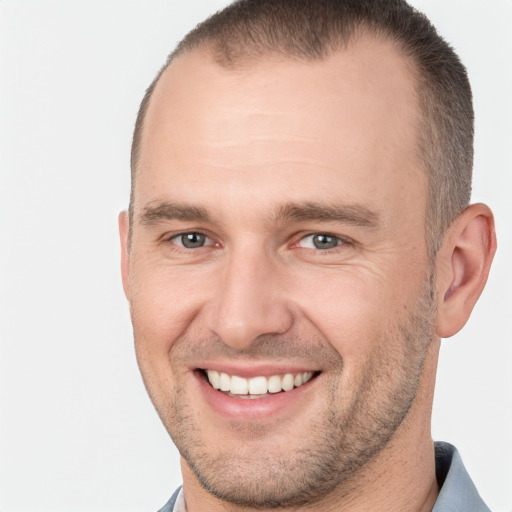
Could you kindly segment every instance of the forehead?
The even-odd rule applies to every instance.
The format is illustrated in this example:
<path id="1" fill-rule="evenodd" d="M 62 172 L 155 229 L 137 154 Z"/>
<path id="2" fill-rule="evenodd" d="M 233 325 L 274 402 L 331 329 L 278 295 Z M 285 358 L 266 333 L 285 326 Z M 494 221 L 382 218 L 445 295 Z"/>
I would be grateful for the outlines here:
<path id="1" fill-rule="evenodd" d="M 166 198 L 166 194 L 182 195 L 194 188 L 198 200 L 209 202 L 213 193 L 226 199 L 240 197 L 240 187 L 247 194 L 258 194 L 270 203 L 279 201 L 285 191 L 289 201 L 321 200 L 335 191 L 342 192 L 343 201 L 360 201 L 362 196 L 394 201 L 393 196 L 407 188 L 412 195 L 425 195 L 425 178 L 417 151 L 416 138 L 418 119 L 416 93 L 410 65 L 390 43 L 365 38 L 323 60 L 310 61 L 270 58 L 236 69 L 226 69 L 218 66 L 206 50 L 196 51 L 177 58 L 163 74 L 153 93 L 145 119 L 138 170 L 135 207 L 140 209 L 148 202 Z"/>

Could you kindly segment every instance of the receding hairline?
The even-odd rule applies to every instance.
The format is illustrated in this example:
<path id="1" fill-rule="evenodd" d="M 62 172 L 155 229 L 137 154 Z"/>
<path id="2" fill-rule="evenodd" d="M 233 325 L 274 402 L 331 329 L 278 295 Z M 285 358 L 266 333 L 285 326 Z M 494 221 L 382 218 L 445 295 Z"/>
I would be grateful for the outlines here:
<path id="1" fill-rule="evenodd" d="M 259 62 L 273 58 L 310 62 L 322 60 L 336 52 L 341 52 L 364 34 L 392 43 L 397 52 L 410 67 L 418 117 L 417 130 L 413 134 L 418 153 L 418 160 L 425 173 L 428 183 L 427 234 L 431 256 L 436 254 L 446 230 L 456 216 L 469 204 L 473 161 L 474 117 L 471 90 L 466 69 L 453 49 L 438 33 L 426 16 L 402 0 L 320 0 L 316 3 L 309 0 L 238 0 L 204 21 L 186 35 L 172 53 L 146 92 L 137 117 L 132 146 L 132 182 L 130 204 L 130 216 L 133 210 L 136 175 L 142 149 L 142 138 L 144 123 L 153 92 L 163 73 L 177 58 L 198 50 L 207 50 L 218 65 L 234 72 L 245 71 Z"/>
<path id="2" fill-rule="evenodd" d="M 138 118 L 134 132 L 131 159 L 132 183 L 134 184 L 143 148 L 143 139 L 145 123 L 156 89 L 162 81 L 163 75 L 177 62 L 194 54 L 201 55 L 227 72 L 235 74 L 240 73 L 249 73 L 263 63 L 278 64 L 282 62 L 312 63 L 325 61 L 337 54 L 341 54 L 355 47 L 363 41 L 369 40 L 389 46 L 395 50 L 397 56 L 400 57 L 411 78 L 416 95 L 415 102 L 419 113 L 421 107 L 418 90 L 420 86 L 418 78 L 419 72 L 418 66 L 413 57 L 409 56 L 400 46 L 400 42 L 377 27 L 373 29 L 361 23 L 357 30 L 352 31 L 348 40 L 340 40 L 339 45 L 332 45 L 330 49 L 323 54 L 309 56 L 302 53 L 288 54 L 278 49 L 269 49 L 265 52 L 255 51 L 249 55 L 245 53 L 235 62 L 231 60 L 226 61 L 215 44 L 210 41 L 184 48 L 178 47 L 170 56 L 148 88 L 140 106 Z"/>
<path id="3" fill-rule="evenodd" d="M 140 166 L 143 152 L 144 127 L 157 87 L 161 85 L 163 76 L 175 65 L 184 59 L 195 56 L 205 59 L 227 73 L 235 75 L 239 73 L 248 75 L 262 64 L 268 64 L 275 65 L 283 62 L 303 64 L 311 64 L 324 62 L 338 54 L 342 55 L 364 43 L 379 44 L 390 49 L 400 61 L 410 80 L 416 114 L 415 130 L 411 135 L 413 147 L 417 157 L 418 168 L 427 179 L 427 196 L 429 192 L 429 174 L 428 167 L 421 153 L 419 141 L 420 119 L 423 115 L 419 89 L 421 88 L 419 77 L 421 73 L 415 59 L 405 52 L 398 41 L 390 35 L 379 29 L 371 30 L 362 23 L 357 30 L 352 31 L 348 40 L 343 40 L 339 45 L 333 46 L 321 56 L 317 55 L 309 56 L 301 53 L 289 55 L 279 51 L 256 52 L 249 58 L 245 57 L 239 61 L 237 66 L 234 62 L 225 62 L 216 48 L 209 41 L 185 49 L 179 47 L 172 53 L 164 64 L 147 90 L 141 104 L 134 134 L 134 141 L 132 147 L 132 154 L 131 179 L 132 183 L 129 210 L 129 241 L 131 241 L 133 229 L 135 222 L 135 197 L 137 176 L 141 170 Z"/>

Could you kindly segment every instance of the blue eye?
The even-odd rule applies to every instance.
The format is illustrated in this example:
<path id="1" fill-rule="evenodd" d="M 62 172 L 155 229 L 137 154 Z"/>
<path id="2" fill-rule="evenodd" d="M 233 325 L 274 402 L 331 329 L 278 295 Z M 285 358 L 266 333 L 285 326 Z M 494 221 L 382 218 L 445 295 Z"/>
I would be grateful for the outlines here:
<path id="1" fill-rule="evenodd" d="M 205 235 L 201 233 L 195 232 L 191 232 L 187 233 L 183 233 L 175 236 L 171 240 L 178 245 L 188 249 L 194 249 L 203 247 L 206 245 L 211 245 L 211 240 Z"/>
<path id="2" fill-rule="evenodd" d="M 324 250 L 332 249 L 344 243 L 343 241 L 336 237 L 326 234 L 322 234 L 320 233 L 306 236 L 300 240 L 299 245 L 301 247 L 313 249 Z"/>

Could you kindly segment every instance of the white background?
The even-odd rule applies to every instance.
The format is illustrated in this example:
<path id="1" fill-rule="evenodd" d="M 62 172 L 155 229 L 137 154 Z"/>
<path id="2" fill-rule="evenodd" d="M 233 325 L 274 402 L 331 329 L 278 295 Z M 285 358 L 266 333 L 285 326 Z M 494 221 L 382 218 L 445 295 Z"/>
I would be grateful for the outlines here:
<path id="1" fill-rule="evenodd" d="M 224 5 L 225 1 L 93 0 L 0 0 L 0 508 L 1 512 L 156 511 L 180 482 L 177 453 L 147 399 L 135 362 L 129 318 L 118 272 L 117 212 L 127 206 L 129 190 L 129 151 L 133 123 L 143 92 L 175 43 L 203 17 Z M 495 512 L 512 512 L 512 211 L 512 102 L 512 0 L 418 0 L 413 3 L 423 9 L 460 54 L 468 68 L 474 90 L 477 125 L 474 200 L 488 202 L 495 210 L 500 246 L 487 288 L 467 327 L 457 336 L 443 342 L 433 423 L 435 438 L 455 442 L 482 495 Z"/>

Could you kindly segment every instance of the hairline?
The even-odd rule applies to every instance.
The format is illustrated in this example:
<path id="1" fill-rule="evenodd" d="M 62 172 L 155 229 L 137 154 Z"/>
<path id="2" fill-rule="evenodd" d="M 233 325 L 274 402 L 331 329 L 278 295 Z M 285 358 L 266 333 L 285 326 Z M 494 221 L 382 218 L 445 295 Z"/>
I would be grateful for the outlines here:
<path id="1" fill-rule="evenodd" d="M 373 26 L 368 22 L 363 21 L 353 28 L 345 39 L 340 39 L 339 44 L 334 44 L 322 55 L 293 54 L 280 48 L 249 51 L 241 58 L 235 61 L 224 59 L 221 51 L 215 48 L 215 42 L 205 41 L 197 41 L 187 46 L 179 45 L 170 55 L 148 88 L 141 103 L 134 133 L 131 157 L 131 188 L 129 212 L 129 242 L 131 242 L 134 217 L 134 198 L 136 181 L 142 148 L 142 141 L 145 121 L 154 92 L 162 76 L 175 60 L 196 52 L 205 52 L 220 67 L 234 73 L 253 69 L 263 62 L 273 58 L 277 61 L 291 61 L 311 63 L 324 60 L 338 53 L 342 53 L 351 45 L 357 45 L 360 40 L 366 37 L 385 43 L 390 43 L 398 56 L 402 59 L 412 79 L 417 112 L 417 118 L 415 140 L 417 154 L 421 168 L 427 179 L 427 198 L 425 216 L 425 240 L 429 258 L 434 259 L 440 246 L 442 237 L 448 225 L 439 225 L 439 218 L 437 194 L 434 185 L 434 173 L 431 162 L 432 141 L 424 134 L 436 129 L 435 124 L 428 112 L 432 99 L 433 93 L 427 81 L 423 80 L 425 74 L 416 58 L 412 55 L 408 55 L 400 40 L 380 27 Z"/>

